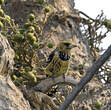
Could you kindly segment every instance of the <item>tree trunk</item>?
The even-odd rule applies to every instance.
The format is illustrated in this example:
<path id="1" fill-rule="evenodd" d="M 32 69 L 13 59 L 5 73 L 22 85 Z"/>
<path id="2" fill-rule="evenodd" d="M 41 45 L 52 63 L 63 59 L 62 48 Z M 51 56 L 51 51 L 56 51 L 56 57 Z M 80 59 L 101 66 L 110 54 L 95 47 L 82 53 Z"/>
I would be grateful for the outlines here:
<path id="1" fill-rule="evenodd" d="M 24 99 L 23 95 L 19 90 L 13 83 L 10 78 L 9 73 L 8 75 L 9 71 L 13 69 L 14 60 L 13 62 L 14 55 L 14 52 L 10 46 L 7 39 L 5 38 L 7 37 L 5 37 L 0 34 L 0 110 L 31 110 L 29 103 Z"/>
<path id="2" fill-rule="evenodd" d="M 83 76 L 85 72 L 92 63 L 92 58 L 90 54 L 90 50 L 88 46 L 88 42 L 84 39 L 79 28 L 79 22 L 75 19 L 74 19 L 69 16 L 77 15 L 77 13 L 73 10 L 74 6 L 74 4 L 73 0 L 49 0 L 48 3 L 44 3 L 43 5 L 38 5 L 33 1 L 35 0 L 10 0 L 10 2 L 6 2 L 8 3 L 3 7 L 6 13 L 14 19 L 16 23 L 20 24 L 22 26 L 28 17 L 29 14 L 33 12 L 37 17 L 37 19 L 40 19 L 46 17 L 46 22 L 43 29 L 43 33 L 40 40 L 44 40 L 48 37 L 51 32 L 53 32 L 47 42 L 53 42 L 54 44 L 54 48 L 55 48 L 59 41 L 64 40 L 70 40 L 72 43 L 77 45 L 78 47 L 72 50 L 72 56 L 73 56 L 69 73 L 71 76 L 73 73 L 73 76 L 79 79 Z M 0 79 L 2 83 L 1 82 L 1 86 L 2 87 L 5 92 L 3 92 L 2 91 L 0 97 L 1 96 L 0 100 L 3 104 L 1 105 L 2 110 L 8 109 L 15 110 L 29 110 L 31 109 L 28 103 L 23 97 L 21 92 L 17 89 L 13 83 L 10 78 L 1 77 Z M 1 61 L 0 66 L 3 68 L 0 68 L 0 73 L 5 74 L 7 73 L 7 67 L 11 67 L 12 68 L 13 63 L 14 53 L 10 46 L 9 45 L 9 43 L 6 43 L 7 41 L 5 37 L 1 36 L 0 44 L 1 48 L 0 49 Z M 44 106 L 48 108 L 43 108 L 43 110 L 57 110 L 58 108 L 59 107 L 55 106 L 51 98 L 47 97 L 45 94 L 38 92 L 26 92 L 25 90 L 27 99 L 29 99 L 31 103 L 36 109 L 36 110 L 40 110 L 42 105 L 47 104 Z M 50 49 L 47 46 L 37 52 L 39 59 L 42 59 L 41 56 L 46 57 L 50 54 L 49 53 L 54 49 Z M 48 13 L 47 16 L 43 12 L 44 7 L 50 4 L 51 10 L 52 11 Z M 3 47 L 6 46 L 2 44 L 2 39 L 4 39 L 4 42 L 9 46 Z M 82 64 L 83 71 L 80 71 L 79 68 Z M 8 99 L 6 100 L 2 100 L 2 96 L 4 99 Z M 49 108 L 46 106 L 51 106 Z M 48 105 L 47 101 L 49 101 Z M 8 48 L 7 50 L 5 49 Z"/>

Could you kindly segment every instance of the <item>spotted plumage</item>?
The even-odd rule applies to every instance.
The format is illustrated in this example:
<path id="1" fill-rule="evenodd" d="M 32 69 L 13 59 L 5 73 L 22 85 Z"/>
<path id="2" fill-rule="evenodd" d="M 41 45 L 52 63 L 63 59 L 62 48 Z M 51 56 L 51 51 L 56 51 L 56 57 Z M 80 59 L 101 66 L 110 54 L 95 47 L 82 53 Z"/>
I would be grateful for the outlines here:
<path id="1" fill-rule="evenodd" d="M 47 60 L 48 66 L 46 68 L 46 74 L 48 74 L 50 76 L 59 76 L 63 74 L 66 74 L 68 71 L 70 63 L 71 54 L 71 50 L 74 46 L 75 48 L 75 45 L 73 45 L 68 41 L 63 41 L 59 43 L 54 51 L 52 51 L 48 58 L 48 62 Z"/>

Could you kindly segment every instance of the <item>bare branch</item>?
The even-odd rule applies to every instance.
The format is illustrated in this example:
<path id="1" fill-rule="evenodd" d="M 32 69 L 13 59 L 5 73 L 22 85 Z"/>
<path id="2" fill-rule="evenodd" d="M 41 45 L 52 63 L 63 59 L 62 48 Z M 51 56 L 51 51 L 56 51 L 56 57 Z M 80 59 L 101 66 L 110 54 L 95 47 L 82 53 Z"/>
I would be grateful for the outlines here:
<path id="1" fill-rule="evenodd" d="M 99 59 L 91 66 L 93 67 L 90 67 L 86 73 L 86 74 L 80 81 L 76 86 L 76 88 L 73 88 L 73 89 L 69 96 L 66 97 L 66 99 L 61 105 L 59 109 L 60 110 L 66 110 L 68 107 L 70 103 L 71 105 L 72 100 L 73 101 L 83 88 L 93 77 L 97 72 L 102 65 L 106 62 L 111 55 L 111 44 L 106 51 L 105 51 L 103 55 L 101 55 Z"/>
<path id="2" fill-rule="evenodd" d="M 72 78 L 74 77 L 69 76 L 65 76 L 65 80 L 63 77 L 64 76 L 60 76 L 53 79 L 51 78 L 48 78 L 44 80 L 43 80 L 33 88 L 34 90 L 44 92 L 44 93 L 48 91 L 52 86 L 59 84 L 67 84 L 75 86 L 77 83 L 77 81 Z"/>
<path id="3" fill-rule="evenodd" d="M 81 11 L 79 11 L 79 13 L 85 16 L 93 21 L 96 21 L 94 19 L 90 17 L 85 13 Z"/>

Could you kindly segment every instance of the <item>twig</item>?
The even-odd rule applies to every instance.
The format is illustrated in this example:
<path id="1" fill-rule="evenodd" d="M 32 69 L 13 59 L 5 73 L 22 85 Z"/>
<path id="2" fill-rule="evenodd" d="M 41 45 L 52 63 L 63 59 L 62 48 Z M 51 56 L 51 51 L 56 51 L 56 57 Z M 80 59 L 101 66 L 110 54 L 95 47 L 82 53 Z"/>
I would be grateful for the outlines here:
<path id="1" fill-rule="evenodd" d="M 88 16 L 88 15 L 81 11 L 78 12 L 81 14 L 82 14 L 93 21 L 96 21 L 94 19 Z"/>

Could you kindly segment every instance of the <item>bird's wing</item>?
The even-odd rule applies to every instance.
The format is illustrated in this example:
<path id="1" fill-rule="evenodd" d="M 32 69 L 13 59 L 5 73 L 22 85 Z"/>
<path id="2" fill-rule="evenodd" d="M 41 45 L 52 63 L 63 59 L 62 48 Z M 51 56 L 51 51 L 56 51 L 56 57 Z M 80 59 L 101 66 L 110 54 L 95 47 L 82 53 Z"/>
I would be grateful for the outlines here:
<path id="1" fill-rule="evenodd" d="M 56 52 L 56 50 L 57 49 L 53 50 L 50 54 L 48 58 L 47 63 L 50 63 L 52 60 Z"/>

